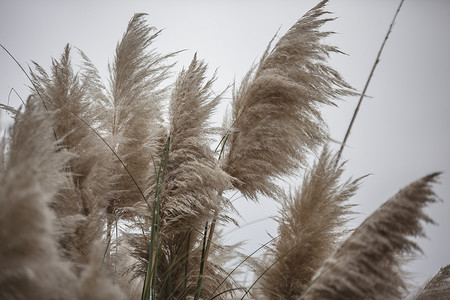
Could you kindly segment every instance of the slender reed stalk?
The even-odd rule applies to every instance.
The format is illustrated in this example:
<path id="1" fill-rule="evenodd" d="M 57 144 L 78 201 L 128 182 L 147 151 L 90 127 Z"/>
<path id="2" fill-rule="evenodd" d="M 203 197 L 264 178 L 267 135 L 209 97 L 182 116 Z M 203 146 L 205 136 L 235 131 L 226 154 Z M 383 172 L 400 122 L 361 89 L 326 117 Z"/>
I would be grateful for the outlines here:
<path id="1" fill-rule="evenodd" d="M 36 90 L 38 94 L 39 93 L 37 88 L 34 84 L 33 80 L 31 78 L 22 66 L 10 52 L 1 44 L 0 45 L 0 46 L 14 61 L 19 67 L 26 76 L 30 82 L 31 82 L 34 87 L 35 91 Z M 43 104 L 47 111 L 48 110 L 45 103 L 43 103 Z M 58 139 L 55 133 L 55 139 L 58 140 Z M 43 98 L 41 97 L 40 97 L 41 99 Z"/>
<path id="2" fill-rule="evenodd" d="M 336 164 L 338 164 L 350 133 L 354 122 L 358 113 L 363 100 L 365 96 L 372 77 L 379 62 L 383 50 L 389 36 L 392 31 L 396 19 L 398 15 L 403 4 L 404 0 L 401 1 L 397 9 L 393 19 L 386 34 L 378 53 L 375 61 L 373 65 L 370 73 L 360 97 L 349 125 L 343 141 L 339 150 L 336 160 Z"/>
<path id="3" fill-rule="evenodd" d="M 10 98 L 13 91 L 19 99 L 20 99 L 23 105 L 25 105 L 25 102 L 19 94 L 14 88 L 11 88 L 11 89 L 8 95 L 8 106 L 10 102 Z"/>
<path id="4" fill-rule="evenodd" d="M 206 222 L 203 236 L 202 255 L 201 253 L 200 269 L 197 284 L 196 292 L 195 293 L 194 300 L 198 300 L 200 296 L 200 293 L 202 285 L 204 269 L 205 264 L 206 246 L 207 237 L 208 229 L 208 222 Z"/>
<path id="5" fill-rule="evenodd" d="M 151 229 L 150 246 L 148 264 L 147 273 L 146 271 L 142 296 L 142 300 L 150 299 L 150 294 L 152 293 L 152 299 L 156 298 L 155 297 L 155 287 L 157 275 L 157 253 L 160 246 L 159 241 L 160 221 L 160 205 L 159 203 L 160 199 L 161 187 L 164 181 L 164 176 L 166 168 L 168 157 L 170 141 L 170 135 L 166 142 L 164 150 L 163 157 L 161 161 L 160 166 L 156 180 L 156 187 L 155 200 L 153 206 L 152 224 Z"/>

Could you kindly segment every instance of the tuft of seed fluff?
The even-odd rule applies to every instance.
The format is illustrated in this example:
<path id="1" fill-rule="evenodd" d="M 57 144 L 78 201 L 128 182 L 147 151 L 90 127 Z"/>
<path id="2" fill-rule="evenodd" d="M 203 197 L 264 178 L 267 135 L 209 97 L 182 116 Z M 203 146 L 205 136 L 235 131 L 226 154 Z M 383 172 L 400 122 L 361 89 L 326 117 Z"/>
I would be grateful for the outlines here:
<path id="1" fill-rule="evenodd" d="M 265 255 L 263 263 L 259 263 L 257 267 L 260 274 L 266 271 L 260 281 L 259 291 L 268 299 L 297 299 L 304 291 L 318 269 L 337 247 L 337 241 L 347 232 L 343 228 L 351 211 L 351 205 L 347 203 L 348 199 L 354 195 L 362 178 L 354 180 L 350 179 L 341 183 L 344 164 L 335 165 L 336 156 L 331 154 L 328 148 L 324 147 L 322 153 L 310 171 L 306 173 L 301 186 L 292 193 L 284 197 L 281 203 L 280 215 L 277 219 L 279 236 L 269 248 Z M 268 266 L 277 261 L 272 267 Z"/>
<path id="2" fill-rule="evenodd" d="M 302 17 L 278 42 L 272 49 L 270 44 L 257 66 L 253 67 L 245 77 L 238 90 L 234 92 L 231 126 L 227 139 L 227 151 L 222 168 L 235 179 L 234 186 L 249 198 L 256 199 L 257 192 L 270 196 L 281 194 L 272 179 L 292 174 L 297 168 L 306 164 L 306 155 L 328 140 L 328 133 L 319 109 L 320 105 L 334 105 L 333 100 L 345 95 L 353 94 L 352 89 L 327 62 L 331 53 L 340 52 L 337 48 L 323 43 L 323 39 L 332 33 L 320 31 L 320 26 L 333 19 L 323 17 L 328 13 L 323 9 L 327 1 L 323 1 Z"/>
<path id="3" fill-rule="evenodd" d="M 406 290 L 406 285 L 403 279 L 401 268 L 404 255 L 420 251 L 419 246 L 409 237 L 423 236 L 424 232 L 420 221 L 431 223 L 433 221 L 422 211 L 426 205 L 437 201 L 436 196 L 431 188 L 431 184 L 435 182 L 440 173 L 433 173 L 414 182 L 401 190 L 364 221 L 340 247 L 323 265 L 316 275 L 311 286 L 302 299 L 308 300 L 313 299 L 398 299 L 403 297 Z"/>
<path id="4" fill-rule="evenodd" d="M 25 107 L 25 111 L 17 114 L 13 128 L 7 153 L 0 154 L 5 162 L 0 178 L 0 299 L 74 299 L 75 290 L 72 284 L 76 279 L 68 264 L 61 260 L 57 243 L 54 238 L 55 230 L 54 223 L 55 215 L 49 207 L 58 192 L 64 185 L 66 174 L 62 171 L 70 156 L 67 151 L 59 151 L 53 134 L 49 116 L 37 99 L 30 97 Z"/>

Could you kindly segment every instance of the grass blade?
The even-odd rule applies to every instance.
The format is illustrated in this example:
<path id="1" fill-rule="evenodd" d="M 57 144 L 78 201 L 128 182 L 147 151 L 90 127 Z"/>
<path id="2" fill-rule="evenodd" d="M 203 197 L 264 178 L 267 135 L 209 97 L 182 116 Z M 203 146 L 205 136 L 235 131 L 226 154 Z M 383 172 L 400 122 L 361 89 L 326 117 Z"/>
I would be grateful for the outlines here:
<path id="1" fill-rule="evenodd" d="M 201 288 L 205 263 L 206 245 L 208 229 L 208 222 L 206 222 L 204 232 L 203 243 L 202 250 L 202 254 L 200 266 L 200 270 L 199 277 L 197 283 L 197 287 L 196 292 L 194 298 L 196 300 L 198 300 L 200 295 Z"/>
<path id="2" fill-rule="evenodd" d="M 170 138 L 170 134 L 166 142 L 163 155 L 163 159 L 161 160 L 160 167 L 158 171 L 158 175 L 156 181 L 156 191 L 154 204 L 152 217 L 152 221 L 151 234 L 149 256 L 147 272 L 146 272 L 144 285 L 143 289 L 142 298 L 144 300 L 150 299 L 151 294 L 154 299 L 155 297 L 155 293 L 157 270 L 157 260 L 159 244 L 159 203 L 160 189 L 164 179 L 164 175 L 169 152 Z"/>

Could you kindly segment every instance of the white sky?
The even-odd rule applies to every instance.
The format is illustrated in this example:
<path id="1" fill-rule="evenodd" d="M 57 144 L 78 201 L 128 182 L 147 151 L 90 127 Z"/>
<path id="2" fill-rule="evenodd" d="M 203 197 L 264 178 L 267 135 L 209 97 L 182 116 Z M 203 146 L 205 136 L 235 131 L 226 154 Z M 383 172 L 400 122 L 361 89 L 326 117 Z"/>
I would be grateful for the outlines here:
<path id="1" fill-rule="evenodd" d="M 403 6 L 367 93 L 372 97 L 364 101 L 344 153 L 344 159 L 348 159 L 346 175 L 356 177 L 371 173 L 364 181 L 359 192 L 351 201 L 359 206 L 355 209 L 360 213 L 351 224 L 356 225 L 405 185 L 431 172 L 445 171 L 435 189 L 444 202 L 433 205 L 426 211 L 440 226 L 425 226 L 428 238 L 419 240 L 425 255 L 407 266 L 414 274 L 415 282 L 420 284 L 450 262 L 449 246 L 450 210 L 450 117 L 450 39 L 447 32 L 450 27 L 450 0 L 406 0 Z M 150 25 L 164 30 L 154 46 L 162 53 L 188 49 L 178 57 L 176 72 L 189 63 L 195 52 L 210 65 L 211 74 L 218 69 L 215 91 L 220 92 L 236 78 L 238 83 L 254 61 L 258 60 L 272 36 L 281 27 L 280 36 L 318 1 L 148 1 L 80 1 L 26 1 L 0 0 L 0 43 L 8 49 L 24 67 L 33 59 L 46 68 L 50 65 L 50 57 L 59 58 L 65 44 L 69 43 L 83 50 L 106 77 L 107 63 L 112 60 L 116 45 L 126 28 L 127 23 L 135 12 L 147 12 Z M 334 0 L 327 7 L 338 19 L 325 27 L 338 33 L 327 41 L 338 46 L 349 56 L 332 56 L 331 63 L 356 89 L 362 90 L 379 48 L 400 1 Z M 6 53 L 0 50 L 0 102 L 6 104 L 12 87 L 26 100 L 28 80 Z M 325 108 L 324 113 L 334 139 L 342 140 L 358 99 L 354 97 L 339 103 L 339 108 Z M 226 236 L 231 242 L 249 238 L 249 252 L 268 240 L 266 232 L 277 233 L 273 222 L 267 220 L 233 232 Z M 258 205 L 252 205 L 241 200 L 236 203 L 247 223 L 276 213 L 276 207 L 268 200 Z M 5 129 L 6 113 L 0 112 L 1 130 Z M 20 103 L 16 95 L 11 95 L 10 104 L 16 105 Z"/>

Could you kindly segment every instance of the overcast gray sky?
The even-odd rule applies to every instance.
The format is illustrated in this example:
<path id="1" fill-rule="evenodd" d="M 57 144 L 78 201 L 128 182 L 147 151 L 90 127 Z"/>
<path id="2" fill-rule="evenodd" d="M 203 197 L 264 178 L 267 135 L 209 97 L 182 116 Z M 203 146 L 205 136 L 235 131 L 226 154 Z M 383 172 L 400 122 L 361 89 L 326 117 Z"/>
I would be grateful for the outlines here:
<path id="1" fill-rule="evenodd" d="M 444 202 L 433 205 L 426 211 L 440 226 L 425 226 L 429 238 L 419 240 L 425 255 L 407 265 L 416 283 L 420 284 L 450 262 L 449 246 L 450 212 L 450 100 L 450 39 L 447 32 L 450 27 L 450 0 L 406 0 L 367 92 L 372 97 L 364 101 L 343 156 L 348 161 L 346 175 L 356 177 L 371 173 L 364 181 L 358 194 L 351 200 L 359 214 L 351 224 L 355 227 L 402 187 L 433 171 L 445 171 L 435 189 Z M 189 63 L 194 53 L 209 63 L 211 74 L 218 69 L 215 91 L 220 92 L 235 79 L 239 81 L 254 61 L 258 60 L 270 39 L 280 27 L 280 36 L 319 1 L 126 1 L 70 1 L 26 1 L 0 0 L 0 41 L 24 67 L 33 59 L 45 67 L 50 66 L 50 57 L 59 58 L 66 42 L 83 50 L 106 77 L 107 63 L 112 60 L 116 44 L 121 37 L 129 20 L 135 12 L 149 12 L 149 24 L 164 30 L 154 46 L 162 53 L 188 49 L 177 57 L 176 73 Z M 331 1 L 328 8 L 338 19 L 325 27 L 338 33 L 327 41 L 338 46 L 349 55 L 331 56 L 331 63 L 357 90 L 362 90 L 382 41 L 400 1 L 352 0 Z M 6 103 L 12 87 L 25 99 L 28 94 L 27 79 L 6 53 L 0 50 L 0 102 Z M 339 103 L 339 108 L 325 108 L 324 113 L 334 139 L 342 140 L 358 99 L 352 96 Z M 253 249 L 268 240 L 266 232 L 275 233 L 277 228 L 270 219 L 230 233 L 225 237 L 231 241 L 250 239 L 248 249 Z M 235 201 L 244 218 L 241 224 L 276 214 L 276 206 L 268 200 L 256 206 L 242 201 Z M 18 105 L 18 96 L 11 95 L 9 104 Z M 7 119 L 2 111 L 0 125 L 4 130 Z"/>

